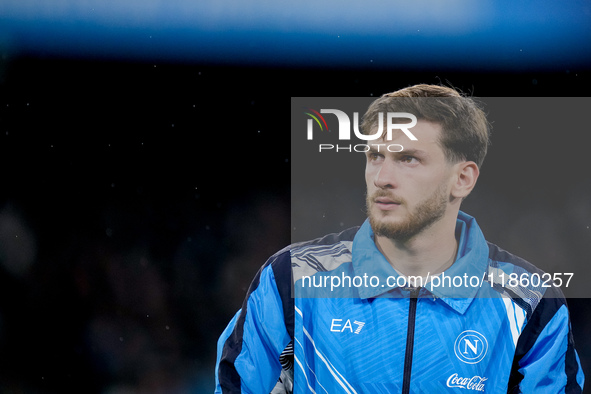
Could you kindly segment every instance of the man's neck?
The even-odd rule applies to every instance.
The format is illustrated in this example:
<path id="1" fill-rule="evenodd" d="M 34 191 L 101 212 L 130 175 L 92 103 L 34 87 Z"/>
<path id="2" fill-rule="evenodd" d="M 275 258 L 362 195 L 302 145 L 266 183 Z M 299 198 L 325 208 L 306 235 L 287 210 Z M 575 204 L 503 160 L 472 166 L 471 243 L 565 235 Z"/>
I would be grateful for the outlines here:
<path id="1" fill-rule="evenodd" d="M 422 232 L 407 240 L 395 240 L 382 236 L 375 236 L 375 242 L 377 247 L 386 258 L 396 271 L 406 276 L 419 276 L 436 275 L 444 271 L 452 265 L 456 258 L 458 247 L 458 242 L 455 237 L 455 231 L 456 219 L 442 218 L 441 220 Z"/>

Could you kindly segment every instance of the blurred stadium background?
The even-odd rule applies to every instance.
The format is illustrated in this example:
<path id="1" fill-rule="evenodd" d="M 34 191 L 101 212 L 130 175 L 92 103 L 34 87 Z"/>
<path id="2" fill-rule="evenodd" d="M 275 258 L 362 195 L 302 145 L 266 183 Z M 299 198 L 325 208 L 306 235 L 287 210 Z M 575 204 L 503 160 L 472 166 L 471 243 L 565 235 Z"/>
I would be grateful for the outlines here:
<path id="1" fill-rule="evenodd" d="M 445 83 L 482 97 L 585 97 L 591 86 L 591 4 L 587 1 L 482 1 L 350 2 L 191 1 L 1 0 L 0 7 L 0 157 L 2 165 L 0 196 L 0 393 L 212 393 L 216 339 L 240 304 L 253 275 L 268 256 L 291 241 L 289 97 L 372 97 L 415 83 Z M 589 125 L 581 124 L 579 129 L 545 131 L 541 140 L 533 129 L 523 136 L 496 129 L 485 171 L 469 209 L 484 213 L 479 223 L 491 240 L 534 262 L 549 261 L 559 271 L 562 260 L 587 262 L 591 251 L 591 179 L 587 148 Z M 591 371 L 591 305 L 588 298 L 570 298 L 576 344 L 586 372 Z M 309 206 L 310 230 L 298 232 L 297 237 L 338 230 L 343 219 L 332 217 L 321 203 Z M 584 287 L 591 273 L 584 264 L 574 273 Z"/>

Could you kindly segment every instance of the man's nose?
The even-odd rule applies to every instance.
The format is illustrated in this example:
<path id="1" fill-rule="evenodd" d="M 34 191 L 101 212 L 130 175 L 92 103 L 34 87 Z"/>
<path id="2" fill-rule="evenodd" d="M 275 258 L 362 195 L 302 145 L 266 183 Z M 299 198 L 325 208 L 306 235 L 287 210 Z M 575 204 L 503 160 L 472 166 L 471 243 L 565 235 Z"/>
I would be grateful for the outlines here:
<path id="1" fill-rule="evenodd" d="M 380 167 L 376 174 L 374 178 L 374 185 L 379 188 L 385 189 L 392 188 L 397 188 L 397 175 L 395 165 L 393 162 L 386 160 Z"/>

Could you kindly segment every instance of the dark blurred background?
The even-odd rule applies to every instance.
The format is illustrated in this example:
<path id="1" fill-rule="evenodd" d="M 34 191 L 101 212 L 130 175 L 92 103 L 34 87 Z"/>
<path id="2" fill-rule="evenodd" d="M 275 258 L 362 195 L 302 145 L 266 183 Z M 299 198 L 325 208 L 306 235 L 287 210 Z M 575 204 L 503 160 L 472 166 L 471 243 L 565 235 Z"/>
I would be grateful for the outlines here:
<path id="1" fill-rule="evenodd" d="M 0 4 L 0 393 L 212 393 L 216 339 L 239 306 L 253 276 L 269 255 L 291 242 L 291 202 L 290 97 L 373 97 L 414 83 L 444 83 L 481 97 L 585 97 L 591 86 L 591 9 L 588 2 L 561 4 L 527 1 L 508 9 L 510 2 L 482 2 L 477 10 L 468 0 L 444 5 L 428 0 L 412 6 L 374 1 L 361 6 L 338 2 L 289 4 L 258 1 L 246 2 L 126 1 L 5 1 Z M 539 254 L 588 261 L 591 234 L 591 182 L 587 149 L 589 125 L 581 124 L 579 129 L 555 130 L 560 149 L 550 142 L 533 146 L 531 152 L 507 143 L 512 137 L 499 131 L 477 191 L 485 199 L 468 199 L 471 209 L 486 213 L 478 222 L 500 245 L 535 262 Z M 591 371 L 591 304 L 587 298 L 569 299 L 577 348 L 587 374 Z M 326 217 L 323 205 L 310 207 L 311 232 L 359 224 Z M 506 230 L 499 208 L 517 224 Z M 535 154 L 536 159 L 525 165 L 523 159 Z M 547 212 L 554 222 L 539 221 Z M 517 155 L 522 165 L 510 165 Z"/>

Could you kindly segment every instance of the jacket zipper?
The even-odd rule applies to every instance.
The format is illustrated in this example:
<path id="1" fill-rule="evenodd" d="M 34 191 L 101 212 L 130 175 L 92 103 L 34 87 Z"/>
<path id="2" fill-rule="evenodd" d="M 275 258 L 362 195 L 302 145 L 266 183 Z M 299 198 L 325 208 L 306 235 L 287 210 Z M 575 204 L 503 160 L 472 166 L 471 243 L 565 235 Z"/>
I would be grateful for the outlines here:
<path id="1" fill-rule="evenodd" d="M 413 355 L 414 339 L 415 325 L 416 311 L 418 299 L 418 294 L 420 290 L 420 287 L 416 288 L 412 288 L 410 292 L 410 300 L 409 307 L 408 322 L 406 346 L 404 364 L 402 394 L 410 394 L 410 384 L 412 364 Z"/>

